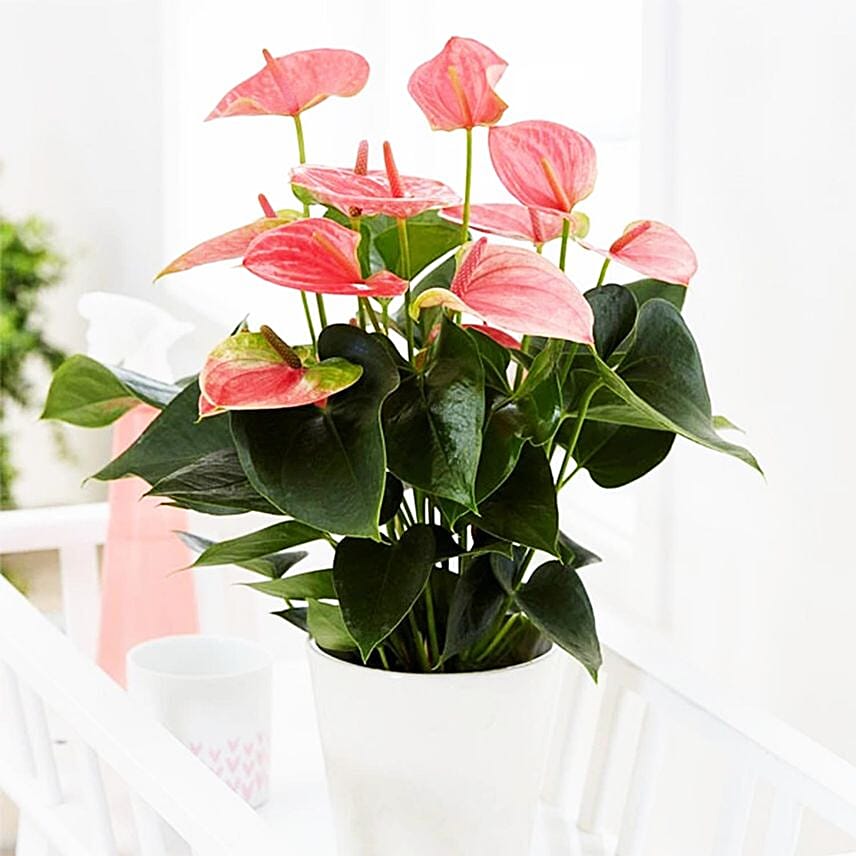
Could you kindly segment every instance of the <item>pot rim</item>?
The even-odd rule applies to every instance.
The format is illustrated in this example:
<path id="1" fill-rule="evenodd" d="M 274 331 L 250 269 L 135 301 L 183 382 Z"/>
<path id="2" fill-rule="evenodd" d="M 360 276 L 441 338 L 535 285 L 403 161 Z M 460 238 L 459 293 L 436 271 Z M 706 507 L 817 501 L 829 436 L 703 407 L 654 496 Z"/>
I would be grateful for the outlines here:
<path id="1" fill-rule="evenodd" d="M 316 657 L 330 661 L 345 669 L 358 670 L 367 675 L 376 675 L 378 679 L 404 680 L 421 679 L 441 679 L 463 681 L 470 681 L 480 679 L 487 680 L 494 676 L 520 670 L 531 669 L 557 656 L 561 649 L 556 644 L 552 643 L 549 649 L 532 660 L 496 669 L 452 673 L 438 672 L 408 672 L 390 671 L 372 668 L 343 660 L 323 650 L 312 637 L 307 637 L 306 645 L 309 657 Z"/>

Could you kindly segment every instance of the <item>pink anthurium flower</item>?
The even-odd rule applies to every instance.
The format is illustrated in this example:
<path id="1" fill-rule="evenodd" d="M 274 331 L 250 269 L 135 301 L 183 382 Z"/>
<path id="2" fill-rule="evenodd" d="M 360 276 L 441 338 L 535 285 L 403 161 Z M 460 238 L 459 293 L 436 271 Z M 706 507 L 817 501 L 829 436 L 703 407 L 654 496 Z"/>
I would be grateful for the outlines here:
<path id="1" fill-rule="evenodd" d="M 348 50 L 319 49 L 299 52 L 276 58 L 264 49 L 265 68 L 239 84 L 225 95 L 205 120 L 242 115 L 273 115 L 294 116 L 332 96 L 350 97 L 360 92 L 365 85 L 369 72 L 368 62 L 360 55 Z"/>
<path id="2" fill-rule="evenodd" d="M 649 277 L 686 286 L 697 270 L 697 259 L 691 245 L 672 228 L 660 222 L 649 220 L 642 220 L 629 224 L 622 235 L 605 251 L 580 242 L 583 246 Z"/>
<path id="3" fill-rule="evenodd" d="M 429 210 L 457 204 L 460 200 L 453 190 L 443 183 L 429 179 L 400 175 L 397 170 L 389 144 L 384 142 L 385 171 L 358 169 L 300 166 L 291 171 L 291 183 L 306 190 L 320 202 L 335 208 L 349 216 L 382 214 L 390 217 L 407 219 Z M 358 159 L 358 167 L 366 162 Z"/>
<path id="4" fill-rule="evenodd" d="M 452 37 L 438 55 L 418 67 L 412 74 L 408 84 L 408 90 L 435 130 L 471 129 L 478 125 L 493 125 L 501 118 L 507 106 L 493 89 L 507 68 L 507 63 L 489 48 L 474 39 Z"/>
<path id="5" fill-rule="evenodd" d="M 362 368 L 340 358 L 332 358 L 318 362 L 307 348 L 290 349 L 270 328 L 263 326 L 258 334 L 242 330 L 222 342 L 210 353 L 199 376 L 201 393 L 199 411 L 200 418 L 231 410 L 275 409 L 323 402 L 331 395 L 353 385 L 361 376 Z"/>
<path id="6" fill-rule="evenodd" d="M 489 146 L 492 163 L 499 178 L 512 195 L 524 205 L 561 214 L 568 214 L 577 203 L 591 194 L 596 179 L 596 154 L 591 142 L 583 135 L 562 125 L 545 121 L 525 121 L 510 125 L 493 127 L 489 132 Z"/>
<path id="7" fill-rule="evenodd" d="M 548 212 L 511 203 L 474 204 L 470 210 L 469 226 L 478 231 L 510 238 L 528 241 L 535 244 L 543 244 L 558 238 L 562 233 L 564 218 Z M 571 215 L 572 234 L 583 238 L 588 231 L 588 218 L 584 214 L 576 213 Z M 463 224 L 463 206 L 455 206 L 442 209 L 439 213 L 442 218 L 454 223 Z"/>
<path id="8" fill-rule="evenodd" d="M 398 296 L 407 290 L 408 283 L 387 270 L 363 278 L 356 251 L 362 235 L 328 219 L 310 218 L 300 220 L 262 234 L 251 243 L 244 258 L 243 265 L 254 274 L 278 285 L 315 293 L 359 296 L 390 297 Z"/>
<path id="9" fill-rule="evenodd" d="M 214 238 L 204 241 L 178 257 L 157 274 L 156 280 L 168 274 L 190 269 L 197 266 L 220 261 L 238 258 L 242 256 L 251 242 L 259 235 L 269 230 L 292 222 L 300 217 L 300 212 L 288 209 L 275 211 L 264 195 L 260 193 L 259 200 L 265 216 L 249 224 L 236 228 Z"/>
<path id="10" fill-rule="evenodd" d="M 451 289 L 437 288 L 426 289 L 413 300 L 410 313 L 416 318 L 423 307 L 440 306 L 477 315 L 489 324 L 527 335 L 539 335 L 589 344 L 593 343 L 593 314 L 589 304 L 567 277 L 547 259 L 528 249 L 514 246 L 489 245 L 486 238 L 481 238 L 470 247 L 451 284 Z"/>

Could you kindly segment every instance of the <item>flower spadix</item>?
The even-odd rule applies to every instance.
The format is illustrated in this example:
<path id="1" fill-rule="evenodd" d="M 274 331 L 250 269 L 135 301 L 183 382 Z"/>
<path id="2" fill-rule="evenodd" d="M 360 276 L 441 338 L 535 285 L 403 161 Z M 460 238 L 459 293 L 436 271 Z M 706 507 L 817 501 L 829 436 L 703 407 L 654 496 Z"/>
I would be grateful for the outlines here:
<path id="1" fill-rule="evenodd" d="M 267 50 L 263 51 L 265 65 L 261 70 L 226 93 L 206 119 L 245 115 L 273 115 L 295 116 L 332 96 L 349 97 L 358 94 L 366 84 L 370 66 L 360 54 L 347 50 L 317 49 L 298 52 L 275 58 Z"/>
<path id="2" fill-rule="evenodd" d="M 282 286 L 315 293 L 359 296 L 394 297 L 407 291 L 407 283 L 389 271 L 381 271 L 366 278 L 362 276 L 357 250 L 361 239 L 360 234 L 328 219 L 310 217 L 267 232 L 255 239 L 247 250 L 243 263 L 246 268 L 261 278 Z"/>
<path id="3" fill-rule="evenodd" d="M 411 313 L 415 319 L 423 308 L 440 306 L 478 316 L 490 325 L 528 335 L 538 335 L 590 344 L 593 340 L 593 315 L 590 305 L 562 271 L 542 256 L 526 248 L 488 244 L 486 237 L 469 246 L 449 289 L 439 288 L 426 289 L 412 301 Z"/>
<path id="4" fill-rule="evenodd" d="M 199 376 L 201 394 L 199 408 L 200 418 L 231 410 L 250 410 L 295 407 L 324 401 L 330 396 L 353 385 L 362 375 L 362 368 L 340 358 L 331 358 L 318 362 L 309 347 L 291 348 L 268 327 L 263 326 L 259 332 L 240 331 L 226 339 L 211 351 Z"/>

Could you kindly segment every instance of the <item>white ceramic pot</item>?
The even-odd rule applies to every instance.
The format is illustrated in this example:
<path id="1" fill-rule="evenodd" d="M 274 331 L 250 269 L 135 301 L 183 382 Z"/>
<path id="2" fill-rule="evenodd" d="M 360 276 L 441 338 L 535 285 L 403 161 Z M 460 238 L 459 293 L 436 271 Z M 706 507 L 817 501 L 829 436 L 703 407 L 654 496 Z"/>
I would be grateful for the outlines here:
<path id="1" fill-rule="evenodd" d="M 546 759 L 559 679 L 560 653 L 555 649 L 528 663 L 498 670 L 464 674 L 402 674 L 361 667 L 331 657 L 310 641 L 309 658 L 340 856 L 524 856 L 528 853 Z"/>
<path id="2" fill-rule="evenodd" d="M 265 648 L 243 639 L 207 636 L 179 635 L 155 639 L 136 646 L 127 655 L 128 692 L 145 710 L 162 723 L 220 778 L 255 808 L 267 801 L 269 788 L 272 699 L 272 658 Z"/>

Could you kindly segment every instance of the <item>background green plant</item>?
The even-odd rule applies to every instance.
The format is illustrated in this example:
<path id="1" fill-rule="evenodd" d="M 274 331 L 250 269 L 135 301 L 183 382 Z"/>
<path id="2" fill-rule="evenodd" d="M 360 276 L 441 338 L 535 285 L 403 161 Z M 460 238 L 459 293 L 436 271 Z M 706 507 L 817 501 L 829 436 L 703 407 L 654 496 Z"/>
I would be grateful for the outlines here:
<path id="1" fill-rule="evenodd" d="M 44 290 L 57 284 L 62 277 L 64 262 L 52 247 L 50 230 L 40 219 L 32 217 L 19 222 L 0 217 L 0 509 L 14 506 L 13 485 L 16 473 L 11 461 L 11 442 L 5 427 L 6 409 L 11 401 L 26 409 L 35 405 L 33 388 L 26 378 L 28 363 L 34 359 L 42 362 L 53 372 L 65 358 L 65 354 L 44 337 L 39 306 Z M 57 440 L 61 443 L 61 435 L 56 433 Z"/>

